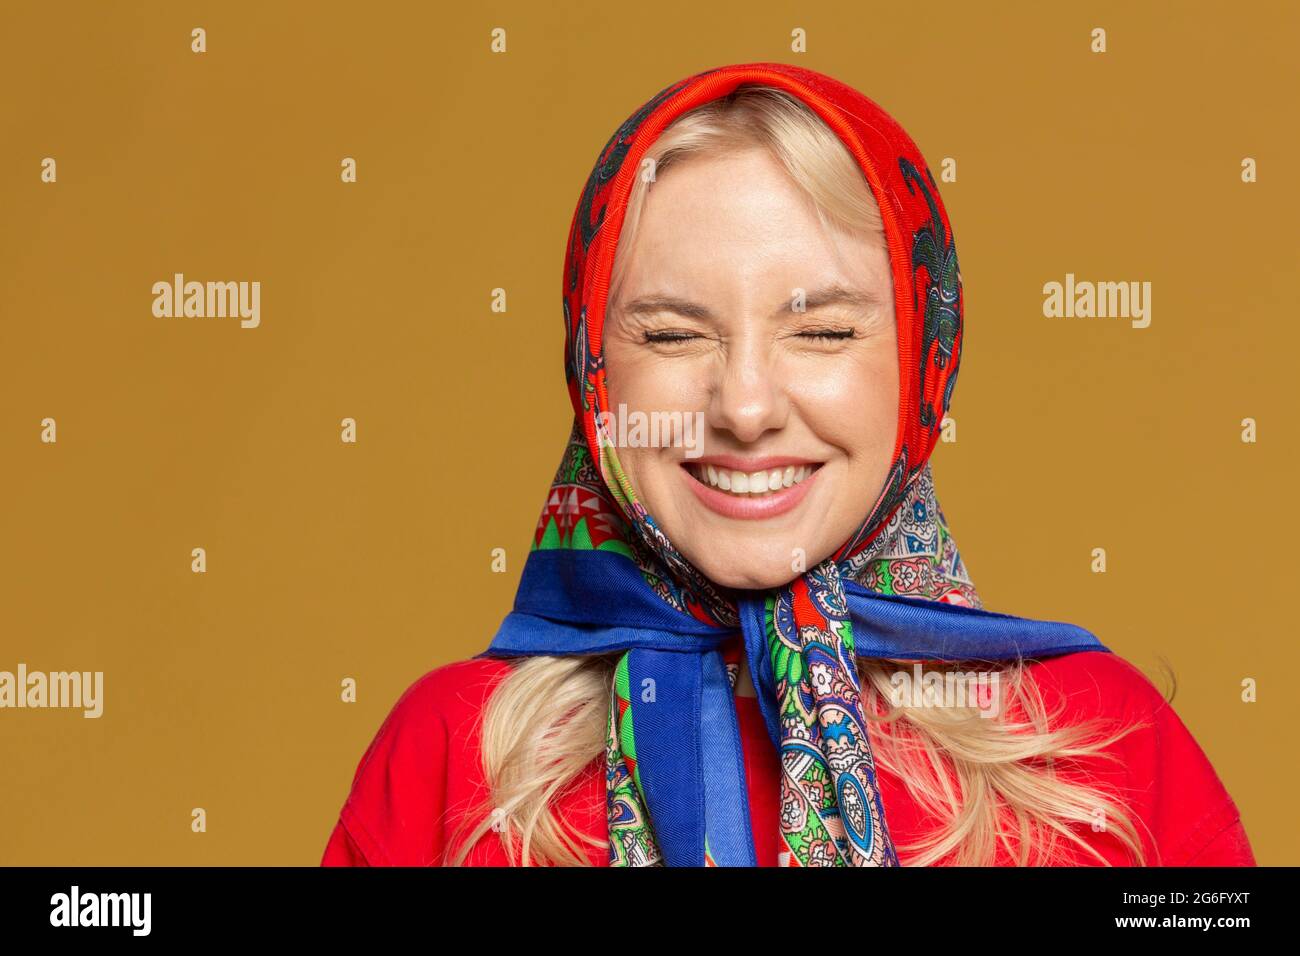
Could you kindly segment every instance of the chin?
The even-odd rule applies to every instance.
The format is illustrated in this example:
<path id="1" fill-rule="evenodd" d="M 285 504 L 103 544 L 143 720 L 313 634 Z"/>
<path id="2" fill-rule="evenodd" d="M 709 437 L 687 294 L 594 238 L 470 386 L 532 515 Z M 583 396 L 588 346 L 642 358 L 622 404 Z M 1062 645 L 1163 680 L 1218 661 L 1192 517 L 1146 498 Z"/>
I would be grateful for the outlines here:
<path id="1" fill-rule="evenodd" d="M 748 590 L 767 590 L 777 588 L 788 583 L 796 577 L 796 573 L 787 567 L 768 572 L 750 567 L 742 569 L 727 569 L 714 572 L 705 572 L 710 581 L 728 588 Z"/>
<path id="2" fill-rule="evenodd" d="M 710 580 L 719 585 L 729 588 L 751 590 L 766 590 L 784 586 L 799 575 L 791 566 L 791 558 L 787 550 L 771 557 L 756 553 L 756 549 L 739 542 L 734 544 L 713 542 L 709 549 L 712 554 L 724 553 L 741 554 L 748 556 L 743 563 L 709 561 L 703 558 L 696 560 L 687 555 L 688 559 Z"/>

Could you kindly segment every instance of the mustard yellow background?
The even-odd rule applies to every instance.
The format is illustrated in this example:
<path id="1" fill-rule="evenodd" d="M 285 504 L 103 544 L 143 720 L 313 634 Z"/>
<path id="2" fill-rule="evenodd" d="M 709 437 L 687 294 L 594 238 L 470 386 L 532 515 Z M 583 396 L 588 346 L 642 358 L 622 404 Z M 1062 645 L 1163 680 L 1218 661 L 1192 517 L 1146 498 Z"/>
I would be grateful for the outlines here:
<path id="1" fill-rule="evenodd" d="M 5 4 L 0 25 L 0 502 L 0 669 L 105 671 L 105 716 L 89 721 L 77 711 L 0 710 L 0 864 L 316 864 L 365 747 L 399 694 L 428 669 L 483 649 L 509 605 L 570 418 L 561 369 L 560 270 L 572 209 L 598 151 L 629 112 L 670 82 L 707 67 L 758 60 L 797 62 L 859 87 L 898 118 L 935 168 L 955 157 L 959 181 L 941 184 L 962 263 L 968 336 L 952 410 L 959 438 L 935 452 L 939 498 L 988 608 L 1082 624 L 1167 686 L 1166 663 L 1177 677 L 1175 705 L 1237 800 L 1261 864 L 1300 864 L 1295 812 L 1297 699 L 1295 450 L 1297 6 L 1290 3 L 488 3 L 159 2 Z M 155 319 L 150 286 L 181 271 L 190 279 L 261 281 L 261 327 L 226 319 Z M 1042 286 L 1073 272 L 1079 280 L 1152 282 L 1150 329 L 1114 319 L 1045 319 Z M 1107 548 L 1109 573 L 1090 573 L 1092 548 Z M 1090 53 L 1090 30 L 1107 29 L 1109 52 Z M 357 158 L 359 182 L 340 182 L 340 160 Z M 339 441 L 344 416 L 358 420 L 358 444 Z M 1258 419 L 1259 443 L 1240 441 L 1242 418 Z M 58 444 L 39 442 L 44 417 L 57 419 Z M 488 310 L 494 287 L 508 290 L 507 314 Z M 1242 158 L 1258 160 L 1259 182 L 1241 183 Z M 492 28 L 507 29 L 507 53 L 489 52 Z M 1245 677 L 1259 680 L 1258 703 L 1240 702 Z M 344 677 L 358 681 L 358 703 L 339 701 Z M 207 29 L 207 53 L 190 52 L 192 28 Z M 190 572 L 192 548 L 207 549 L 207 573 Z M 807 54 L 789 51 L 793 28 L 807 30 Z M 45 156 L 57 159 L 58 183 L 39 180 Z M 490 571 L 495 547 L 508 549 L 508 573 Z M 190 832 L 193 807 L 207 810 L 207 833 Z"/>

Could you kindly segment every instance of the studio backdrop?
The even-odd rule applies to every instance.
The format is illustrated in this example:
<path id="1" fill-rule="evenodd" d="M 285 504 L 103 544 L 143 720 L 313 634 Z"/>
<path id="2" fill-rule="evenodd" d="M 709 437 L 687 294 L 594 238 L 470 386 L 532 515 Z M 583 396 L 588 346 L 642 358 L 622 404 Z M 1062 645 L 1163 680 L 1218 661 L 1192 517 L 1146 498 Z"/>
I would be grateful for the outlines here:
<path id="1" fill-rule="evenodd" d="M 429 669 L 482 651 L 510 606 L 571 415 L 562 377 L 561 262 L 575 198 L 608 136 L 632 108 L 678 78 L 726 64 L 778 60 L 824 72 L 864 92 L 900 120 L 929 160 L 959 240 L 966 320 L 960 380 L 933 467 L 969 572 L 989 609 L 1082 624 L 1166 690 L 1236 801 L 1260 864 L 1300 864 L 1293 805 L 1296 780 L 1296 464 L 1297 244 L 1296 7 L 1293 3 L 493 3 L 489 4 L 88 2 L 4 5 L 0 31 L 0 673 L 81 674 L 80 700 L 53 693 L 0 709 L 0 864 L 312 864 L 318 861 L 362 751 L 401 692 Z"/>

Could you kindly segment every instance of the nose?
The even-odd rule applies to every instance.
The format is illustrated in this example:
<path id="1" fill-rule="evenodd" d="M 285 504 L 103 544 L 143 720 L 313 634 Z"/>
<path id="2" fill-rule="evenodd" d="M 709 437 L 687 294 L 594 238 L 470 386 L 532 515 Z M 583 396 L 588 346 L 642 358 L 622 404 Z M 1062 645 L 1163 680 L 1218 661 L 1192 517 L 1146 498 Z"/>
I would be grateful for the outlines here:
<path id="1" fill-rule="evenodd" d="M 718 377 L 713 386 L 706 418 L 711 427 L 732 433 L 739 442 L 748 444 L 757 441 L 766 431 L 783 428 L 789 414 L 789 401 L 785 385 L 780 379 L 779 365 L 757 336 L 747 336 L 729 348 L 725 360 L 716 368 Z"/>

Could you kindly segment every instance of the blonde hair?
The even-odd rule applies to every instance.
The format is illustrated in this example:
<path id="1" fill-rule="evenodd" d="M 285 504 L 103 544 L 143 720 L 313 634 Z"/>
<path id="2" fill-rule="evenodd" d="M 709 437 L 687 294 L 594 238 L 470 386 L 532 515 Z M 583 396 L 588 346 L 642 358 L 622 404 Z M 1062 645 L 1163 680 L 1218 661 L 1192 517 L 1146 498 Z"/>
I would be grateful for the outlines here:
<path id="1" fill-rule="evenodd" d="M 1003 665 L 996 674 L 1008 702 L 993 719 L 968 708 L 894 706 L 891 676 L 910 662 L 858 659 L 868 733 L 877 764 L 897 775 L 921 810 L 938 824 L 914 844 L 897 846 L 904 865 L 989 865 L 1001 845 L 1019 866 L 1066 862 L 1071 844 L 1104 864 L 1108 861 L 1078 833 L 1100 818 L 1137 865 L 1145 862 L 1142 842 L 1125 808 L 1111 793 L 1063 779 L 1058 773 L 1088 756 L 1114 757 L 1100 752 L 1141 725 L 1108 731 L 1100 718 L 1053 730 L 1059 711 L 1050 715 L 1022 659 Z M 483 813 L 464 816 L 454 838 L 465 835 L 445 865 L 464 865 L 472 846 L 491 829 L 496 829 L 511 861 L 531 865 L 588 865 L 591 850 L 608 846 L 603 836 L 576 832 L 553 812 L 553 806 L 599 758 L 602 763 L 616 654 L 569 657 L 539 656 L 518 659 L 492 694 L 482 716 L 481 753 L 490 796 Z M 679 117 L 650 147 L 656 175 L 699 153 L 759 145 L 770 150 L 808 196 L 825 224 L 884 239 L 880 210 L 854 158 L 820 118 L 795 97 L 773 88 L 748 85 Z M 652 179 L 636 176 L 611 276 L 611 302 L 621 279 L 625 245 L 632 241 Z"/>
<path id="2" fill-rule="evenodd" d="M 648 150 L 634 179 L 617 245 L 611 277 L 609 302 L 615 301 L 625 274 L 629 247 L 638 233 L 638 225 L 652 182 L 690 156 L 748 147 L 766 147 L 805 193 L 823 226 L 877 238 L 882 248 L 885 244 L 883 220 L 877 203 L 858 166 L 835 134 L 802 101 L 774 88 L 743 85 L 733 93 L 680 116 L 661 135 Z"/>

